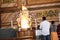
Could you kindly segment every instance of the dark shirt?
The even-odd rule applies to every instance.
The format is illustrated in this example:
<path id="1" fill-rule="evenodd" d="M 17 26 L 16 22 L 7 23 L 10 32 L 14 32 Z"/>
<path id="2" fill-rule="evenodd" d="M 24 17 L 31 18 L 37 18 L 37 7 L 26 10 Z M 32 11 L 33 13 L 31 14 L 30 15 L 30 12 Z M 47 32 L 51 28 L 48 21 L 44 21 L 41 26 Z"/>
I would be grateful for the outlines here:
<path id="1" fill-rule="evenodd" d="M 60 32 L 60 24 L 58 24 L 57 27 L 57 32 Z"/>
<path id="2" fill-rule="evenodd" d="M 54 23 L 53 25 L 52 23 L 50 31 L 52 32 L 56 32 L 57 31 L 57 27 Z"/>

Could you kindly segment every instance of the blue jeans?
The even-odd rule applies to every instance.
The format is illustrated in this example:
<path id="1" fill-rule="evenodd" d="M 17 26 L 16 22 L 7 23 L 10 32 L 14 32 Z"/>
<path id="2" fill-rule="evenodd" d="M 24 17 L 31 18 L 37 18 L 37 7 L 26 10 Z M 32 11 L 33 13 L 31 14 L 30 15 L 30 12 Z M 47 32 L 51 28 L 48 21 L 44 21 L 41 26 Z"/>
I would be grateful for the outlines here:
<path id="1" fill-rule="evenodd" d="M 50 35 L 42 35 L 42 40 L 50 40 Z"/>

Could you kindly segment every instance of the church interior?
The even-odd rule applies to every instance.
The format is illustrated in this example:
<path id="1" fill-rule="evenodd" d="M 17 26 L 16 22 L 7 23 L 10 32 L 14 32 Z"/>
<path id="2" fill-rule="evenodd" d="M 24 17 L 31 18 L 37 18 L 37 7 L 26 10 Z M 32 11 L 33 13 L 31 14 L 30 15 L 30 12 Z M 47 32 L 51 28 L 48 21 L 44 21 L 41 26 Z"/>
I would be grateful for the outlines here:
<path id="1" fill-rule="evenodd" d="M 57 27 L 57 32 L 51 33 L 50 38 L 52 40 L 60 40 L 60 0 L 0 0 L 0 40 L 36 40 L 36 31 L 37 25 L 39 25 L 41 23 L 43 15 L 45 18 L 46 16 L 46 18 L 49 22 L 54 21 L 55 21 L 55 23 Z"/>

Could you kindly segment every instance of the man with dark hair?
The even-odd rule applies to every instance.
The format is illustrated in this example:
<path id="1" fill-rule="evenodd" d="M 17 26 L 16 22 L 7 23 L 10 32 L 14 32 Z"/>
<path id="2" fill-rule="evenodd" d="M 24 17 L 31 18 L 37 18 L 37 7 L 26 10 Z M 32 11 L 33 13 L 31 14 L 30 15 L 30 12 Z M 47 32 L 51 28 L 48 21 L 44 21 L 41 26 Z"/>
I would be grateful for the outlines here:
<path id="1" fill-rule="evenodd" d="M 50 24 L 51 26 L 50 21 L 49 23 L 46 19 L 46 17 L 42 17 L 42 21 L 43 20 L 40 24 L 40 28 L 42 33 L 42 40 L 50 40 Z"/>
<path id="2" fill-rule="evenodd" d="M 46 20 L 46 17 L 41 18 L 44 20 Z"/>

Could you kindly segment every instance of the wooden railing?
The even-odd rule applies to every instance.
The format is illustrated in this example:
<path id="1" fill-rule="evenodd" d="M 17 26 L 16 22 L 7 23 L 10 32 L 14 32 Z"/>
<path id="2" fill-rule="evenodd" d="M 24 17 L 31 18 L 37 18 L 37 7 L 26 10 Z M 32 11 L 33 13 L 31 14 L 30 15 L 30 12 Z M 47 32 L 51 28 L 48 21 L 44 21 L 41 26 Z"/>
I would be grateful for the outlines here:
<path id="1" fill-rule="evenodd" d="M 0 39 L 1 40 L 36 40 L 32 38 L 30 38 L 26 37 L 28 38 L 21 38 L 17 37 L 19 38 L 8 38 Z M 59 40 L 57 36 L 56 32 L 54 32 L 50 35 L 52 35 L 51 38 L 51 40 Z"/>
<path id="2" fill-rule="evenodd" d="M 0 40 L 35 40 L 35 31 L 33 30 L 29 30 L 25 31 L 16 31 L 16 35 L 18 36 L 11 38 L 13 37 L 9 38 L 0 38 Z"/>
<path id="3" fill-rule="evenodd" d="M 36 40 L 31 38 L 26 39 L 22 38 L 3 38 L 5 39 L 0 39 L 1 40 Z"/>

